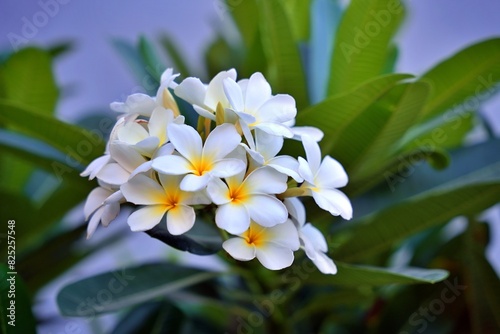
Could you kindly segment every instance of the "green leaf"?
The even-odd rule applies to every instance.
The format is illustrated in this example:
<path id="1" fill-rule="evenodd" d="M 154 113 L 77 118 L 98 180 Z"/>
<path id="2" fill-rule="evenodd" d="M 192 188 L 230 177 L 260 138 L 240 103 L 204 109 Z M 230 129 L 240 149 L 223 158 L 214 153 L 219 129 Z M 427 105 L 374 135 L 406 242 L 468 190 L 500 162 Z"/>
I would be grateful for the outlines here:
<path id="1" fill-rule="evenodd" d="M 226 4 L 225 8 L 218 8 L 221 19 L 225 19 L 227 15 L 231 14 L 235 22 L 242 37 L 245 46 L 250 49 L 257 37 L 256 35 L 258 31 L 259 23 L 260 19 L 259 14 L 259 9 L 255 0 L 248 0 L 235 3 L 230 0 L 225 0 Z"/>
<path id="2" fill-rule="evenodd" d="M 152 229 L 145 232 L 152 237 L 161 241 L 172 247 L 182 251 L 186 251 L 198 255 L 208 255 L 216 253 L 221 250 L 222 240 L 217 232 L 202 221 L 199 220 L 190 231 L 182 235 L 173 235 L 169 233 L 166 227 L 166 223 L 164 221 L 156 226 Z"/>
<path id="3" fill-rule="evenodd" d="M 316 0 L 312 2 L 311 15 L 311 35 L 309 45 L 308 68 L 308 82 L 310 101 L 313 105 L 324 99 L 326 95 L 330 70 L 331 60 L 331 56 L 333 51 L 334 39 L 332 39 L 336 32 L 342 14 L 342 10 L 338 0 Z"/>
<path id="4" fill-rule="evenodd" d="M 180 333 L 183 323 L 186 319 L 180 310 L 171 304 L 164 301 L 160 302 L 152 302 L 144 304 L 134 308 L 129 312 L 123 316 L 121 320 L 113 330 L 111 334 L 123 334 L 146 333 Z"/>
<path id="5" fill-rule="evenodd" d="M 346 164 L 345 168 L 350 170 L 353 179 L 366 177 L 373 174 L 377 174 L 380 169 L 394 153 L 394 145 L 414 123 L 423 107 L 429 92 L 428 85 L 416 82 L 400 85 L 392 89 L 397 91 L 398 98 L 388 92 L 388 98 L 384 98 L 375 106 L 359 116 L 354 125 L 345 131 L 344 140 L 338 143 L 338 147 L 334 151 L 334 155 Z"/>
<path id="6" fill-rule="evenodd" d="M 351 2 L 344 15 L 338 29 L 335 39 L 335 43 L 330 72 L 329 95 L 333 95 L 351 89 L 384 72 L 390 50 L 391 39 L 397 30 L 404 15 L 404 8 L 402 2 L 398 0 L 387 1 L 383 0 L 357 0 Z"/>
<path id="7" fill-rule="evenodd" d="M 166 67 L 163 60 L 159 56 L 155 48 L 151 42 L 145 37 L 141 36 L 139 40 L 138 48 L 144 64 L 145 64 L 145 69 L 148 74 L 155 79 L 156 83 L 160 83 L 161 74 L 162 74 Z"/>
<path id="8" fill-rule="evenodd" d="M 400 268 L 384 268 L 361 265 L 355 265 L 336 262 L 339 272 L 335 275 L 325 275 L 318 272 L 312 275 L 306 280 L 310 284 L 319 284 L 336 285 L 357 287 L 358 286 L 378 286 L 392 284 L 410 284 L 435 283 L 443 280 L 448 277 L 448 271 L 437 269 L 428 269 L 408 267 Z"/>
<path id="9" fill-rule="evenodd" d="M 399 82 L 412 77 L 411 75 L 403 74 L 393 74 L 378 77 L 360 86 L 353 90 L 327 99 L 319 103 L 299 112 L 296 119 L 298 125 L 305 125 L 317 127 L 323 131 L 325 136 L 321 143 L 323 154 L 331 154 L 336 147 L 342 136 L 358 117 L 365 112 L 387 92 Z"/>
<path id="10" fill-rule="evenodd" d="M 455 109 L 476 110 L 479 105 L 494 95 L 497 91 L 494 87 L 500 80 L 500 38 L 495 38 L 478 43 L 467 48 L 439 64 L 422 76 L 421 80 L 430 83 L 432 88 L 432 94 L 423 113 L 423 118 L 428 119 L 437 115 L 453 107 Z"/>
<path id="11" fill-rule="evenodd" d="M 0 120 L 7 124 L 14 126 L 26 133 L 42 140 L 64 153 L 69 160 L 77 167 L 81 164 L 88 164 L 97 157 L 103 154 L 105 146 L 102 135 L 82 129 L 74 125 L 62 122 L 50 116 L 44 115 L 35 109 L 26 107 L 17 103 L 0 99 Z"/>
<path id="12" fill-rule="evenodd" d="M 299 110 L 305 108 L 308 104 L 307 90 L 305 77 L 298 47 L 295 42 L 293 35 L 293 30 L 286 12 L 280 1 L 266 1 L 260 0 L 259 5 L 260 10 L 262 38 L 265 53 L 267 57 L 269 68 L 267 76 L 276 92 L 281 93 L 286 93 L 292 95 L 295 99 Z"/>
<path id="13" fill-rule="evenodd" d="M 288 15 L 289 15 L 295 38 L 296 41 L 305 41 L 309 39 L 310 16 L 311 0 L 282 0 L 283 3 Z"/>
<path id="14" fill-rule="evenodd" d="M 465 235 L 462 246 L 463 260 L 463 270 L 465 271 L 466 285 L 465 293 L 469 297 L 467 301 L 472 318 L 472 326 L 475 333 L 496 332 L 500 331 L 500 302 L 498 298 L 500 294 L 500 280 L 495 270 L 485 257 L 485 252 L 487 244 L 483 239 L 487 228 L 487 224 L 479 224 L 475 223 L 470 223 Z"/>
<path id="15" fill-rule="evenodd" d="M 406 198 L 404 190 L 400 192 L 397 188 L 393 189 L 392 201 L 382 194 L 374 194 L 379 202 L 383 201 L 388 205 L 383 209 L 369 214 L 343 227 L 344 235 L 338 230 L 335 237 L 340 244 L 335 252 L 335 257 L 344 260 L 355 261 L 367 256 L 372 256 L 388 249 L 396 243 L 424 229 L 442 224 L 457 216 L 474 214 L 482 211 L 498 202 L 500 194 L 500 162 L 497 161 L 487 166 L 463 173 L 459 173 L 454 170 L 449 171 L 452 177 L 441 176 L 441 183 L 439 175 L 426 180 L 415 172 L 412 176 L 420 186 L 426 186 L 431 188 Z M 415 192 L 415 188 L 410 188 L 410 193 Z M 362 211 L 357 215 L 363 215 Z M 399 199 L 400 195 L 404 200 Z"/>
<path id="16" fill-rule="evenodd" d="M 52 59 L 50 54 L 44 50 L 33 48 L 26 48 L 12 54 L 5 64 L 0 67 L 0 85 L 4 89 L 1 98 L 7 99 L 35 109 L 39 112 L 46 115 L 50 115 L 54 113 L 58 94 L 58 90 L 52 72 Z"/>
<path id="17" fill-rule="evenodd" d="M 31 299 L 22 280 L 18 274 L 8 274 L 10 271 L 7 266 L 2 263 L 0 266 L 0 294 L 0 327 L 2 333 L 18 333 L 23 334 L 36 333 L 36 323 L 31 308 Z"/>
<path id="18" fill-rule="evenodd" d="M 398 145 L 401 146 L 400 151 L 404 152 L 415 148 L 424 146 L 432 148 L 437 147 L 449 149 L 461 146 L 466 136 L 473 128 L 477 120 L 475 112 L 468 111 L 466 112 L 445 114 L 443 117 L 439 117 L 422 124 L 418 124 L 407 132 Z"/>
<path id="19" fill-rule="evenodd" d="M 394 187 L 393 182 L 397 183 L 404 178 L 398 175 L 401 171 L 406 171 L 406 162 L 411 162 L 411 165 L 417 164 L 423 161 L 427 161 L 434 169 L 441 170 L 447 168 L 450 163 L 450 158 L 446 151 L 440 149 L 435 147 L 418 147 L 407 152 L 399 154 L 398 156 L 387 161 L 386 165 L 378 169 L 373 171 L 373 173 L 366 177 L 352 177 L 344 190 L 346 193 L 352 196 L 365 192 L 385 180 L 390 188 Z"/>
<path id="20" fill-rule="evenodd" d="M 66 316 L 87 317 L 112 312 L 158 298 L 167 298 L 171 293 L 215 277 L 219 275 L 218 273 L 208 272 L 167 263 L 157 263 L 139 266 L 101 274 L 96 276 L 84 279 L 66 286 L 58 293 L 57 302 L 61 313 Z M 87 298 L 97 298 L 97 303 L 89 303 Z"/>
<path id="21" fill-rule="evenodd" d="M 220 35 L 209 47 L 206 52 L 205 57 L 206 66 L 210 77 L 214 77 L 218 73 L 222 71 L 228 70 L 230 68 L 238 67 L 240 59 L 238 54 L 226 40 Z"/>
<path id="22" fill-rule="evenodd" d="M 193 75 L 193 74 L 186 62 L 184 56 L 177 45 L 175 44 L 173 39 L 165 34 L 160 37 L 160 42 L 173 64 L 174 70 L 175 73 L 180 72 L 181 76 L 185 78 Z"/>
<path id="23" fill-rule="evenodd" d="M 147 68 L 142 56 L 139 51 L 135 45 L 125 40 L 115 38 L 111 40 L 111 43 L 114 48 L 123 59 L 132 72 L 138 82 L 143 85 L 143 89 L 145 90 L 147 94 L 155 94 L 157 89 L 158 88 L 156 84 L 152 85 L 151 83 L 156 83 L 155 79 Z"/>

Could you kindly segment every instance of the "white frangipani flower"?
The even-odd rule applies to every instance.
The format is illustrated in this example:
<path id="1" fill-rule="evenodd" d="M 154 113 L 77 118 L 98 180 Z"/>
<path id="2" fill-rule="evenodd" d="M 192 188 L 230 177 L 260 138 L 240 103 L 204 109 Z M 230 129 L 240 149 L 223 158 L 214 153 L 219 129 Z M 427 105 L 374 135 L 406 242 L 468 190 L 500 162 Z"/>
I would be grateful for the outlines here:
<path id="1" fill-rule="evenodd" d="M 234 258 L 241 261 L 249 261 L 256 257 L 263 266 L 271 270 L 279 270 L 288 267 L 293 263 L 294 257 L 293 251 L 297 250 L 300 246 L 297 231 L 292 222 L 288 219 L 286 222 L 272 227 L 264 227 L 254 222 L 251 223 L 249 229 L 235 238 L 230 238 L 223 243 L 223 249 L 227 252 Z"/>
<path id="2" fill-rule="evenodd" d="M 150 117 L 154 110 L 163 109 L 169 109 L 173 111 L 175 115 L 179 115 L 179 111 L 174 99 L 168 90 L 168 88 L 174 88 L 178 85 L 173 80 L 180 74 L 173 74 L 173 69 L 169 68 L 161 74 L 161 82 L 155 98 L 142 93 L 138 93 L 128 96 L 125 102 L 114 102 L 109 105 L 112 110 L 130 115 L 138 115 Z"/>
<path id="3" fill-rule="evenodd" d="M 291 156 L 286 155 L 276 156 L 281 151 L 284 141 L 283 137 L 269 134 L 261 130 L 257 129 L 255 131 L 255 149 L 253 150 L 244 144 L 244 146 L 247 151 L 256 164 L 260 166 L 269 166 L 284 174 L 288 175 L 298 182 L 302 182 L 303 178 L 298 173 L 299 162 Z"/>
<path id="4" fill-rule="evenodd" d="M 103 226 L 107 227 L 118 215 L 120 211 L 120 203 L 125 201 L 120 191 L 116 191 L 105 187 L 99 186 L 90 192 L 85 203 L 84 208 L 85 219 L 88 220 L 90 216 L 92 216 L 87 226 L 87 240 L 91 237 L 97 228 L 100 221 Z"/>
<path id="5" fill-rule="evenodd" d="M 167 228 L 170 233 L 174 235 L 180 235 L 190 230 L 195 222 L 195 212 L 192 205 L 203 204 L 210 204 L 210 201 L 204 192 L 188 192 L 182 191 L 179 187 L 180 177 L 160 174 L 159 175 L 160 184 L 153 180 L 142 174 L 138 174 L 121 186 L 121 190 L 126 200 L 137 205 L 146 205 L 130 215 L 127 221 L 132 231 L 145 231 L 151 229 L 159 223 L 166 213 Z"/>
<path id="6" fill-rule="evenodd" d="M 235 79 L 231 78 L 227 78 L 223 80 L 224 91 L 233 111 L 247 124 L 250 130 L 259 129 L 270 134 L 292 138 L 294 134 L 285 123 L 294 119 L 297 112 L 294 99 L 290 95 L 284 94 L 272 95 L 270 86 L 261 73 L 257 72 L 252 75 L 248 80 L 236 83 Z M 248 123 L 248 119 L 253 120 Z"/>
<path id="7" fill-rule="evenodd" d="M 213 176 L 221 178 L 232 176 L 244 170 L 246 166 L 244 162 L 238 159 L 230 158 L 226 158 L 231 152 L 235 150 L 241 141 L 241 137 L 232 124 L 223 124 L 215 128 L 208 136 L 203 146 L 200 134 L 190 126 L 172 123 L 167 127 L 171 142 L 180 155 L 174 155 L 162 156 L 154 159 L 151 167 L 160 173 L 174 175 L 185 175 L 179 187 L 185 191 L 197 191 L 205 188 L 208 183 Z"/>
<path id="8" fill-rule="evenodd" d="M 307 194 L 312 196 L 319 207 L 329 212 L 333 215 L 339 215 L 346 219 L 352 219 L 352 206 L 347 196 L 342 192 L 336 188 L 344 187 L 348 183 L 348 178 L 344 169 L 340 163 L 328 155 L 321 162 L 321 153 L 320 148 L 317 142 L 307 136 L 303 136 L 302 140 L 308 161 L 301 157 L 298 158 L 299 164 L 299 173 L 305 180 L 301 187 L 307 191 Z"/>
<path id="9" fill-rule="evenodd" d="M 299 238 L 307 256 L 323 274 L 331 274 L 333 275 L 337 273 L 337 268 L 334 262 L 325 254 L 328 250 L 328 246 L 326 240 L 321 232 L 311 224 L 306 222 L 306 215 L 304 206 L 300 200 L 296 198 L 286 198 L 284 202 L 289 212 L 293 222 L 298 230 Z"/>
<path id="10" fill-rule="evenodd" d="M 272 195 L 284 192 L 287 188 L 286 182 L 287 178 L 286 176 L 269 167 L 262 167 L 253 171 L 245 179 L 245 170 L 234 176 L 225 178 L 226 183 L 216 177 L 208 184 L 207 190 L 213 202 L 218 205 L 215 218 L 217 226 L 233 234 L 239 234 L 248 229 L 251 220 L 265 227 L 269 227 L 286 222 L 288 215 L 286 208 L 281 201 Z"/>
<path id="11" fill-rule="evenodd" d="M 176 87 L 174 91 L 177 96 L 192 104 L 197 113 L 201 116 L 209 119 L 215 122 L 215 113 L 219 102 L 223 108 L 229 107 L 229 101 L 225 95 L 222 82 L 228 77 L 235 81 L 237 75 L 234 69 L 229 70 L 220 72 L 212 79 L 208 85 L 203 84 L 198 78 L 193 77 L 189 77 L 185 79 Z"/>
<path id="12" fill-rule="evenodd" d="M 131 146 L 139 153 L 144 156 L 151 158 L 159 148 L 168 142 L 167 128 L 169 123 L 184 124 L 184 116 L 179 116 L 174 118 L 174 113 L 170 110 L 160 108 L 156 108 L 152 113 L 149 121 L 137 120 L 124 122 L 116 131 L 116 140 L 123 142 Z"/>

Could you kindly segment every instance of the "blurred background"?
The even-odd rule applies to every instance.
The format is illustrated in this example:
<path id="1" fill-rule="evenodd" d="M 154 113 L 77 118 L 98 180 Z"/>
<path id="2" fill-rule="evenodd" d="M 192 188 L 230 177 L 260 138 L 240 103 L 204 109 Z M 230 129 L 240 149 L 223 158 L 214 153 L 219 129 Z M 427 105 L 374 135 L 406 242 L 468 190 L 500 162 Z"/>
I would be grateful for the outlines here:
<path id="1" fill-rule="evenodd" d="M 131 93 L 142 91 L 141 85 L 136 79 L 113 45 L 113 41 L 122 40 L 136 43 L 142 34 L 154 41 L 164 34 L 168 35 L 185 55 L 187 63 L 203 77 L 202 58 L 207 47 L 220 31 L 230 39 L 235 32 L 229 13 L 231 9 L 223 7 L 222 0 L 145 1 L 100 1 L 52 0 L 28 1 L 2 0 L 0 4 L 0 50 L 7 51 L 24 46 L 25 42 L 44 47 L 66 42 L 71 42 L 71 51 L 64 54 L 55 64 L 56 79 L 62 90 L 62 96 L 58 103 L 57 114 L 63 120 L 73 122 L 88 114 L 103 113 L 113 116 L 107 107 L 111 101 L 122 101 Z M 421 74 L 438 62 L 474 42 L 500 35 L 500 24 L 498 20 L 500 2 L 492 0 L 471 1 L 467 0 L 421 0 L 405 2 L 408 10 L 407 18 L 396 40 L 400 50 L 395 72 Z M 54 297 L 58 288 L 76 277 L 85 276 L 140 259 L 162 257 L 166 253 L 164 245 L 157 243 L 148 243 L 148 247 L 135 252 L 121 246 L 112 248 L 110 252 L 89 258 L 65 276 L 48 286 L 38 298 L 37 313 L 43 318 L 55 320 L 39 330 L 43 333 L 84 333 L 96 325 L 83 319 L 59 319 Z M 500 135 L 500 95 L 485 103 L 481 113 L 492 122 L 494 132 Z M 500 274 L 500 229 L 498 224 L 492 224 L 493 241 L 488 250 L 488 257 Z M 127 242 L 132 245 L 137 242 L 150 240 L 147 235 L 133 235 Z M 498 221 L 500 215 L 498 207 L 486 213 Z M 82 217 L 81 206 L 72 212 L 75 222 Z M 173 251 L 171 257 L 187 256 L 194 261 L 196 257 Z M 112 321 L 113 316 L 107 316 L 100 320 L 105 326 Z M 481 140 L 482 133 L 474 133 L 470 141 Z M 217 261 L 209 262 L 202 258 L 206 266 L 215 266 Z M 99 230 L 91 242 L 99 242 Z M 234 6 L 244 0 L 233 0 Z M 50 270 L 50 259 L 47 259 L 47 270 Z M 109 228 L 120 230 L 120 226 L 113 226 Z"/>

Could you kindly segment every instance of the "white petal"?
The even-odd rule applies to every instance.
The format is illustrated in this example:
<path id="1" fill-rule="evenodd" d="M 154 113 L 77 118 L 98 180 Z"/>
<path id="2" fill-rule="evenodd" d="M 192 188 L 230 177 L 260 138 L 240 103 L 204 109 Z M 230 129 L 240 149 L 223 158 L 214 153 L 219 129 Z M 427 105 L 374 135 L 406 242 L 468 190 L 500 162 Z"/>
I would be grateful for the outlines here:
<path id="1" fill-rule="evenodd" d="M 249 198 L 244 202 L 247 209 L 249 213 L 251 218 L 257 223 L 265 227 L 269 227 L 274 226 L 278 224 L 284 223 L 287 219 L 288 215 L 286 208 L 282 202 L 276 198 L 272 196 L 268 195 L 254 195 Z"/>
<path id="2" fill-rule="evenodd" d="M 218 178 L 212 178 L 212 180 L 208 183 L 207 187 L 207 191 L 209 195 L 213 202 L 217 205 L 221 205 L 227 203 L 231 200 L 229 196 L 229 189 L 225 183 L 221 180 Z"/>
<path id="3" fill-rule="evenodd" d="M 307 136 L 303 136 L 302 138 L 302 142 L 306 153 L 307 161 L 310 167 L 312 173 L 314 176 L 317 172 L 320 166 L 321 160 L 321 153 L 320 148 L 317 142 Z"/>
<path id="4" fill-rule="evenodd" d="M 156 137 L 149 137 L 145 139 L 132 146 L 131 147 L 137 151 L 140 154 L 147 157 L 151 157 L 158 147 L 160 143 L 160 140 Z"/>
<path id="5" fill-rule="evenodd" d="M 289 219 L 285 222 L 277 225 L 273 227 L 266 229 L 264 236 L 263 241 L 270 243 L 273 243 L 292 250 L 298 250 L 300 246 L 299 235 L 297 229 L 293 223 Z"/>
<path id="6" fill-rule="evenodd" d="M 127 201 L 139 205 L 144 205 L 161 204 L 165 202 L 165 192 L 161 185 L 155 181 L 142 174 L 138 174 L 120 187 L 123 194 Z"/>
<path id="7" fill-rule="evenodd" d="M 207 185 L 211 179 L 211 177 L 210 173 L 207 173 L 201 176 L 200 176 L 192 174 L 189 174 L 185 176 L 180 184 L 180 189 L 184 191 L 198 191 L 204 189 Z"/>
<path id="8" fill-rule="evenodd" d="M 307 254 L 310 259 L 314 258 L 314 252 L 319 251 L 324 252 L 324 253 L 328 251 L 328 246 L 325 238 L 321 232 L 315 227 L 312 224 L 308 223 L 302 227 L 301 232 L 301 236 L 304 242 L 305 249 Z"/>
<path id="9" fill-rule="evenodd" d="M 151 205 L 139 209 L 131 214 L 128 218 L 127 222 L 133 232 L 150 230 L 158 224 L 159 224 L 164 215 L 166 211 L 166 207 L 163 205 Z"/>
<path id="10" fill-rule="evenodd" d="M 267 133 L 272 135 L 285 137 L 287 138 L 291 138 L 293 137 L 293 133 L 290 129 L 290 128 L 284 125 L 279 123 L 263 122 L 259 122 L 254 125 L 254 127 L 259 129 Z"/>
<path id="11" fill-rule="evenodd" d="M 329 212 L 333 215 L 341 215 L 343 218 L 348 220 L 352 218 L 352 207 L 350 202 L 348 198 L 345 194 L 340 191 L 336 189 L 320 189 L 322 190 L 312 192 L 312 196 L 319 207 Z"/>
<path id="12" fill-rule="evenodd" d="M 148 133 L 144 127 L 136 122 L 127 122 L 121 127 L 117 130 L 117 136 L 118 140 L 126 143 L 132 145 L 149 137 Z"/>
<path id="13" fill-rule="evenodd" d="M 295 118 L 297 111 L 295 106 L 295 102 L 294 98 L 289 95 L 285 94 L 279 94 L 272 97 L 263 104 L 259 109 L 256 116 L 260 121 L 274 122 L 283 123 L 291 120 Z"/>
<path id="14" fill-rule="evenodd" d="M 249 124 L 251 124 L 255 122 L 256 122 L 256 118 L 252 115 L 246 112 L 232 111 L 238 116 L 239 120 L 240 118 L 244 123 Z M 233 111 L 230 109 L 225 109 L 228 110 L 229 110 Z"/>
<path id="15" fill-rule="evenodd" d="M 84 211 L 85 219 L 88 220 L 89 216 L 96 210 L 103 205 L 103 204 L 105 200 L 112 192 L 109 190 L 105 189 L 101 187 L 97 187 L 92 190 L 89 194 L 85 203 L 84 207 Z"/>
<path id="16" fill-rule="evenodd" d="M 105 205 L 101 218 L 102 225 L 106 227 L 117 217 L 120 211 L 120 207 L 119 203 L 111 203 L 113 204 L 109 204 Z"/>
<path id="17" fill-rule="evenodd" d="M 103 210 L 104 212 L 104 207 L 102 207 L 95 211 L 95 212 L 91 218 L 87 226 L 87 237 L 85 238 L 89 239 L 91 238 L 98 226 L 102 215 Z"/>
<path id="18" fill-rule="evenodd" d="M 245 170 L 246 166 L 244 162 L 238 159 L 223 159 L 215 162 L 212 166 L 211 174 L 216 177 L 222 178 L 226 178 L 237 174 Z"/>
<path id="19" fill-rule="evenodd" d="M 112 158 L 118 163 L 126 170 L 130 173 L 136 169 L 139 166 L 147 160 L 139 154 L 134 148 L 126 144 L 121 142 L 115 141 L 110 144 L 109 147 L 110 153 Z"/>
<path id="20" fill-rule="evenodd" d="M 247 261 L 252 260 L 255 256 L 255 246 L 247 244 L 245 240 L 241 238 L 232 238 L 225 241 L 222 246 L 227 253 L 237 260 L 243 261 Z"/>
<path id="21" fill-rule="evenodd" d="M 241 145 L 246 151 L 249 155 L 250 155 L 251 159 L 255 161 L 257 165 L 262 166 L 263 164 L 264 166 L 265 160 L 261 153 L 258 152 L 249 148 L 246 144 L 241 144 Z"/>
<path id="22" fill-rule="evenodd" d="M 145 94 L 139 93 L 128 96 L 125 103 L 115 102 L 110 105 L 111 109 L 118 112 L 122 112 L 132 114 L 137 114 L 149 117 L 154 109 L 157 105 L 155 99 Z"/>
<path id="23" fill-rule="evenodd" d="M 179 235 L 184 233 L 190 230 L 194 226 L 195 220 L 195 213 L 193 208 L 185 205 L 179 205 L 174 208 L 170 209 L 167 213 L 167 228 L 169 232 L 173 235 Z"/>
<path id="24" fill-rule="evenodd" d="M 147 161 L 145 162 L 139 166 L 130 174 L 129 179 L 133 178 L 136 175 L 140 173 L 145 173 L 151 170 L 152 166 L 152 161 Z"/>
<path id="25" fill-rule="evenodd" d="M 203 158 L 210 161 L 214 161 L 219 160 L 224 158 L 233 151 L 237 148 L 241 141 L 241 137 L 238 133 L 234 125 L 226 123 L 216 127 L 209 135 L 206 140 L 203 150 Z"/>
<path id="26" fill-rule="evenodd" d="M 168 143 L 158 148 L 153 157 L 155 158 L 157 157 L 171 155 L 174 151 L 175 148 L 174 147 L 172 143 Z"/>
<path id="27" fill-rule="evenodd" d="M 97 173 L 97 177 L 104 182 L 111 185 L 120 185 L 124 183 L 128 180 L 130 173 L 118 164 L 116 163 L 110 163 L 105 166 Z"/>
<path id="28" fill-rule="evenodd" d="M 314 185 L 314 177 L 313 173 L 309 164 L 304 158 L 300 157 L 298 157 L 299 167 L 298 171 L 300 176 L 306 181 L 311 184 Z"/>
<path id="29" fill-rule="evenodd" d="M 200 136 L 196 130 L 188 125 L 172 123 L 168 125 L 168 132 L 171 143 L 173 144 L 176 150 L 188 160 L 199 159 L 202 153 L 202 141 Z"/>
<path id="30" fill-rule="evenodd" d="M 279 172 L 272 168 L 268 167 L 260 167 L 255 170 L 248 175 L 244 182 L 247 188 L 250 193 L 272 194 L 276 194 L 283 193 L 287 188 L 287 176 Z"/>
<path id="31" fill-rule="evenodd" d="M 303 178 L 298 173 L 299 164 L 297 160 L 290 156 L 278 156 L 269 160 L 266 165 L 273 168 L 279 172 L 287 175 L 291 177 L 298 182 L 302 182 Z"/>
<path id="32" fill-rule="evenodd" d="M 236 111 L 242 111 L 244 110 L 244 106 L 243 95 L 240 87 L 234 80 L 230 78 L 227 78 L 223 80 L 223 88 L 226 96 L 229 101 L 232 108 Z"/>
<path id="33" fill-rule="evenodd" d="M 207 191 L 198 191 L 194 192 L 185 192 L 185 197 L 183 201 L 182 200 L 182 204 L 189 205 L 207 205 L 212 203 L 212 201 L 206 192 Z"/>
<path id="34" fill-rule="evenodd" d="M 266 161 L 274 157 L 279 153 L 283 146 L 283 141 L 284 141 L 282 136 L 277 136 L 269 134 L 259 129 L 255 129 L 255 136 L 256 150 L 262 154 L 265 157 Z"/>
<path id="35" fill-rule="evenodd" d="M 271 244 L 266 244 L 256 248 L 256 256 L 259 261 L 262 265 L 268 269 L 273 270 L 279 270 L 288 267 L 293 263 L 294 257 L 293 251 L 287 248 L 277 245 L 270 243 Z"/>
<path id="36" fill-rule="evenodd" d="M 196 105 L 193 105 L 194 110 L 201 116 L 209 119 L 213 121 L 217 120 L 216 119 L 216 117 L 214 113 L 204 108 L 200 107 Z"/>
<path id="37" fill-rule="evenodd" d="M 94 179 L 96 175 L 111 159 L 110 155 L 104 155 L 92 161 L 87 167 L 87 168 L 79 175 L 83 177 L 88 176 L 90 180 Z"/>
<path id="38" fill-rule="evenodd" d="M 299 126 L 295 127 L 290 128 L 294 134 L 294 139 L 298 140 L 302 140 L 301 137 L 304 136 L 308 136 L 312 139 L 317 142 L 321 141 L 324 135 L 324 133 L 319 129 L 315 127 L 307 126 Z"/>
<path id="39" fill-rule="evenodd" d="M 233 202 L 219 206 L 216 211 L 216 215 L 215 220 L 218 227 L 223 229 L 227 231 L 232 234 L 240 234 L 244 232 L 249 228 L 250 224 L 250 218 L 248 212 L 244 206 L 237 203 L 231 203 Z"/>
<path id="40" fill-rule="evenodd" d="M 192 172 L 192 166 L 188 160 L 183 157 L 175 155 L 169 155 L 165 156 L 161 156 L 156 158 L 152 161 L 152 168 L 160 173 L 168 174 L 173 175 L 183 175 Z"/>
<path id="41" fill-rule="evenodd" d="M 329 156 L 326 156 L 323 160 L 317 173 L 315 177 L 315 186 L 322 188 L 337 188 L 344 187 L 348 181 L 348 177 L 342 165 L 336 160 Z"/>
<path id="42" fill-rule="evenodd" d="M 177 96 L 186 101 L 192 104 L 197 104 L 195 105 L 203 106 L 205 97 L 206 90 L 206 86 L 197 78 L 192 77 L 188 77 L 181 82 L 176 88 L 175 86 L 174 92 Z"/>
<path id="43" fill-rule="evenodd" d="M 167 125 L 173 121 L 174 117 L 172 110 L 167 110 L 163 108 L 156 108 L 153 113 L 148 124 L 149 134 L 158 138 L 161 145 L 167 141 Z"/>
<path id="44" fill-rule="evenodd" d="M 252 75 L 246 84 L 245 107 L 248 109 L 255 111 L 259 109 L 262 105 L 266 101 L 271 98 L 271 87 L 264 77 L 260 72 L 252 74 Z"/>
<path id="45" fill-rule="evenodd" d="M 332 259 L 329 258 L 326 254 L 319 252 L 318 252 L 315 257 L 312 261 L 320 271 L 324 274 L 331 274 L 333 275 L 337 273 L 337 268 L 335 264 Z"/>
<path id="46" fill-rule="evenodd" d="M 306 213 L 304 205 L 298 198 L 286 198 L 284 201 L 284 205 L 285 205 L 290 215 L 299 225 L 299 226 L 303 226 L 305 224 L 306 220 Z"/>
<path id="47" fill-rule="evenodd" d="M 229 78 L 236 80 L 236 72 L 233 68 L 232 70 L 219 72 L 210 82 L 207 88 L 204 103 L 206 106 L 213 110 L 216 110 L 216 107 L 219 102 L 221 103 L 223 107 L 228 107 L 229 103 L 225 95 L 223 87 L 223 83 L 224 79 Z"/>

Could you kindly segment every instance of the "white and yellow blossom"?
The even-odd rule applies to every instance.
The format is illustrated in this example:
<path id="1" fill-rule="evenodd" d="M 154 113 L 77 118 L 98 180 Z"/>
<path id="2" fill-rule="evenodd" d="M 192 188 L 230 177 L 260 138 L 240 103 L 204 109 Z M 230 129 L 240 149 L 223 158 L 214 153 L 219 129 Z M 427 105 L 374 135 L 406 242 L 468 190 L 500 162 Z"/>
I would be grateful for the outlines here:
<path id="1" fill-rule="evenodd" d="M 225 183 L 221 180 L 215 177 L 208 185 L 207 190 L 213 202 L 219 206 L 216 211 L 215 220 L 217 226 L 233 234 L 239 234 L 248 229 L 251 220 L 265 227 L 271 227 L 285 222 L 288 216 L 286 208 L 281 201 L 277 199 L 274 195 L 285 191 L 287 187 L 286 181 L 287 177 L 273 169 L 268 167 L 262 167 L 253 171 L 245 179 L 245 172 L 243 171 L 234 176 L 225 178 Z"/>
<path id="2" fill-rule="evenodd" d="M 170 140 L 178 154 L 163 156 L 157 158 L 153 160 L 152 167 L 160 173 L 172 175 L 185 175 L 182 179 L 180 188 L 185 191 L 197 191 L 205 188 L 212 177 L 217 177 L 222 178 L 232 176 L 240 172 L 246 168 L 245 163 L 238 159 L 230 158 L 226 158 L 231 152 L 235 150 L 241 141 L 241 137 L 232 124 L 223 124 L 214 129 L 207 138 L 204 144 L 201 137 L 198 132 L 191 127 L 186 125 L 180 125 L 172 123 L 168 127 Z"/>
<path id="3" fill-rule="evenodd" d="M 192 205 L 203 204 L 209 204 L 211 200 L 202 192 L 188 192 L 182 191 L 179 187 L 181 177 L 159 174 L 159 183 L 142 174 L 138 174 L 121 186 L 121 190 L 126 200 L 137 205 L 145 205 L 130 215 L 127 221 L 132 231 L 145 231 L 150 229 L 158 224 L 166 213 L 167 228 L 170 233 L 174 235 L 180 235 L 190 230 L 193 226 L 195 222 L 195 212 Z"/>
<path id="4" fill-rule="evenodd" d="M 297 230 L 291 221 L 287 220 L 285 223 L 270 227 L 264 227 L 254 222 L 251 223 L 248 229 L 237 237 L 226 240 L 223 244 L 223 249 L 234 258 L 241 261 L 248 261 L 257 258 L 262 265 L 271 270 L 279 270 L 288 267 L 293 263 L 294 257 L 294 251 L 298 250 L 300 246 Z"/>

